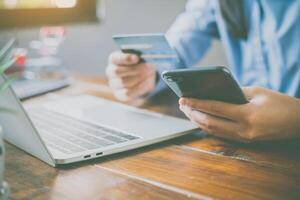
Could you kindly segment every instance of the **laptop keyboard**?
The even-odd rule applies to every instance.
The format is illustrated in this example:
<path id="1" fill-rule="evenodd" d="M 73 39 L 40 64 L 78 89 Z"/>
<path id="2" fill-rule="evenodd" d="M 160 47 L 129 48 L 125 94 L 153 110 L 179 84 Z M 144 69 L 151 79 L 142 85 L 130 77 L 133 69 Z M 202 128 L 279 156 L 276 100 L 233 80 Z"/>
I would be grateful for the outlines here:
<path id="1" fill-rule="evenodd" d="M 141 138 L 136 136 L 126 133 L 109 128 L 82 121 L 78 119 L 70 117 L 60 113 L 43 108 L 35 108 L 28 111 L 30 117 L 39 133 L 46 144 L 50 148 L 57 150 L 66 154 L 70 154 L 80 152 L 87 150 L 91 150 L 103 147 L 105 147 L 122 143 L 129 141 L 135 140 Z"/>

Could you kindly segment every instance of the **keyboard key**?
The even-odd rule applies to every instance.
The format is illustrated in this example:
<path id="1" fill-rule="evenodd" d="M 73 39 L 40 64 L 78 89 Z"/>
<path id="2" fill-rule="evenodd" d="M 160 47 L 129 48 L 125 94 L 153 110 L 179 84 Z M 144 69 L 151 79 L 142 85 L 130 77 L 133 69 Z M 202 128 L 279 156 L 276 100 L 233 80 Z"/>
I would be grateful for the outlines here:
<path id="1" fill-rule="evenodd" d="M 125 134 L 121 137 L 127 138 L 125 139 L 132 140 L 139 139 L 139 137 L 131 135 L 127 135 Z"/>
<path id="2" fill-rule="evenodd" d="M 135 136 L 122 133 L 120 132 L 115 131 L 111 132 L 112 134 L 126 139 L 129 140 L 139 139 L 139 137 Z"/>
<path id="3" fill-rule="evenodd" d="M 127 141 L 127 140 L 120 138 L 108 135 L 103 138 L 113 142 L 118 143 L 119 143 Z"/>
<path id="4" fill-rule="evenodd" d="M 110 145 L 114 144 L 114 142 L 105 141 L 105 140 L 97 138 L 92 136 L 86 135 L 82 136 L 82 137 L 92 143 L 95 143 L 100 145 L 104 147 Z"/>
<path id="5" fill-rule="evenodd" d="M 66 154 L 70 154 L 73 152 L 70 150 L 62 148 L 59 146 L 53 144 L 49 141 L 46 141 L 47 148 L 48 147 L 49 147 L 55 150 L 57 150 Z"/>
<path id="6" fill-rule="evenodd" d="M 56 144 L 58 146 L 62 147 L 75 153 L 77 152 L 84 151 L 84 149 L 83 149 L 65 141 L 53 136 L 49 135 L 48 133 L 42 132 L 41 136 L 43 137 L 41 138 L 45 138 L 46 141 L 50 141 L 52 143 Z"/>
<path id="7" fill-rule="evenodd" d="M 80 137 L 75 137 L 63 131 L 58 129 L 52 129 L 54 128 L 50 129 L 57 134 L 56 135 L 63 139 L 65 139 L 67 141 L 77 145 L 83 148 L 84 149 L 90 150 L 91 149 L 96 149 L 102 146 L 94 144 L 93 144 L 85 141 L 79 138 Z"/>

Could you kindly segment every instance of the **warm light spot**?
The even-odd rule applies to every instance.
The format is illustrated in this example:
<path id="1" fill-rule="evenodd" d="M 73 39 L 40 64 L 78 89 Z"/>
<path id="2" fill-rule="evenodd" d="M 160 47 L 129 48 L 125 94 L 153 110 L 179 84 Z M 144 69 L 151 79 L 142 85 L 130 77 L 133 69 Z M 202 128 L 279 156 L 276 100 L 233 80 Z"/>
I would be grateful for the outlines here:
<path id="1" fill-rule="evenodd" d="M 54 4 L 59 8 L 71 8 L 76 6 L 77 0 L 54 0 Z"/>
<path id="2" fill-rule="evenodd" d="M 18 4 L 18 0 L 4 0 L 4 5 L 6 8 L 10 8 L 11 9 L 16 8 Z"/>

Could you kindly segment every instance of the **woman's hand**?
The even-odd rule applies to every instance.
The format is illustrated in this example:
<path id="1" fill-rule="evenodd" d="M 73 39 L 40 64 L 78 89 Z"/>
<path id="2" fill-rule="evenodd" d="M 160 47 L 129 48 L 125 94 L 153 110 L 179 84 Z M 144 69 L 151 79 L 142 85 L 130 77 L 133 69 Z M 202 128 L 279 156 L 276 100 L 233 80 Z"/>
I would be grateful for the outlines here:
<path id="1" fill-rule="evenodd" d="M 155 87 L 156 83 L 156 69 L 152 64 L 148 63 L 139 63 L 140 59 L 137 55 L 131 54 L 125 54 L 121 52 L 113 52 L 109 58 L 109 63 L 106 69 L 106 74 L 109 81 L 109 85 L 112 89 L 114 93 L 115 97 L 122 101 L 128 101 L 136 99 L 153 91 Z"/>
<path id="2" fill-rule="evenodd" d="M 248 99 L 249 103 L 242 105 L 229 104 L 221 102 L 183 98 L 179 99 L 180 108 L 190 120 L 197 124 L 201 129 L 210 134 L 225 138 L 247 142 L 262 140 L 270 140 L 287 138 L 300 137 L 300 100 L 286 95 L 263 88 L 253 87 L 243 88 L 244 93 Z"/>

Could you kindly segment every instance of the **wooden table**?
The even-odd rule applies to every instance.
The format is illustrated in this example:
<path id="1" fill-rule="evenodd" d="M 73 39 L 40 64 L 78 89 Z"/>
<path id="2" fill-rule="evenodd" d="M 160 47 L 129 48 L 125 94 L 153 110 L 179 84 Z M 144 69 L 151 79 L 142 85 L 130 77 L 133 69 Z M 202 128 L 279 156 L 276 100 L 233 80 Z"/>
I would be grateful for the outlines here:
<path id="1" fill-rule="evenodd" d="M 199 132 L 195 133 L 165 142 L 131 151 L 86 162 L 79 163 L 57 168 L 53 168 L 9 144 L 6 145 L 7 152 L 6 157 L 6 179 L 11 187 L 11 199 L 68 199 L 72 200 L 121 199 L 139 200 L 154 199 L 266 199 L 300 199 L 300 141 L 286 141 L 273 143 L 243 144 L 230 142 L 207 136 Z M 109 89 L 101 79 L 89 77 L 77 77 L 74 86 L 40 98 L 54 98 L 58 95 L 76 95 L 85 93 L 112 99 L 112 95 Z M 176 98 L 169 92 L 165 92 L 146 102 L 134 102 L 148 109 L 173 115 L 183 117 L 178 110 Z"/>

